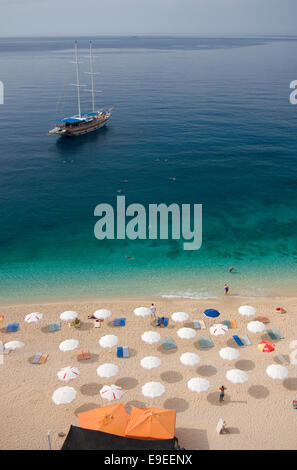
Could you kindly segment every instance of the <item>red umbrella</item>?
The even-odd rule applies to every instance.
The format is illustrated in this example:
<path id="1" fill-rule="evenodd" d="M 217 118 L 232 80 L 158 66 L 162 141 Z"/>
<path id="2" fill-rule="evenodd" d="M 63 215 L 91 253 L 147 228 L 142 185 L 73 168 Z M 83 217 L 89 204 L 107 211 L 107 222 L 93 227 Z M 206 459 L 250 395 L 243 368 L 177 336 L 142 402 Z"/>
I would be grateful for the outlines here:
<path id="1" fill-rule="evenodd" d="M 258 349 L 262 352 L 271 352 L 275 350 L 275 345 L 271 342 L 262 340 L 258 345 Z"/>

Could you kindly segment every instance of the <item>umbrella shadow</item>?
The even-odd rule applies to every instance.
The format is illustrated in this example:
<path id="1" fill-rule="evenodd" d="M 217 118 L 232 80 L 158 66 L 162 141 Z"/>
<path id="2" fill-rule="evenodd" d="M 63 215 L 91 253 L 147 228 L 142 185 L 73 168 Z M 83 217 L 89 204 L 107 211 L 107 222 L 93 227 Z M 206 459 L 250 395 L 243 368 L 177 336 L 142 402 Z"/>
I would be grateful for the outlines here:
<path id="1" fill-rule="evenodd" d="M 163 405 L 165 409 L 171 409 L 169 410 L 175 409 L 177 413 L 186 411 L 189 407 L 189 403 L 185 400 L 181 398 L 176 397 L 172 397 L 172 398 L 166 400 Z"/>
<path id="2" fill-rule="evenodd" d="M 146 404 L 143 402 L 137 400 L 133 400 L 128 402 L 127 402 L 125 406 L 126 410 L 128 413 L 129 414 L 131 413 L 132 407 L 141 408 L 139 409 L 144 409 L 146 408 Z"/>
<path id="3" fill-rule="evenodd" d="M 288 378 L 283 381 L 283 384 L 286 389 L 292 391 L 296 391 L 297 389 L 297 378 L 293 377 L 292 378 Z"/>
<path id="4" fill-rule="evenodd" d="M 202 365 L 197 368 L 197 373 L 202 376 L 208 377 L 216 374 L 217 372 L 217 368 L 211 365 Z"/>
<path id="5" fill-rule="evenodd" d="M 53 335 L 54 333 L 61 332 L 61 328 L 60 330 L 50 331 L 49 329 L 49 325 L 45 326 L 40 329 L 41 332 L 45 334 L 49 334 Z"/>
<path id="6" fill-rule="evenodd" d="M 227 433 L 226 431 L 226 435 L 235 434 L 240 434 L 240 431 L 238 427 L 233 427 L 227 426 L 226 429 Z"/>
<path id="7" fill-rule="evenodd" d="M 278 363 L 276 364 L 284 365 L 280 359 L 276 356 L 272 359 L 274 359 L 274 362 Z M 283 354 L 284 359 L 288 362 L 288 366 L 290 363 L 290 359 L 289 355 L 287 355 Z"/>
<path id="8" fill-rule="evenodd" d="M 77 415 L 80 413 L 92 410 L 101 407 L 99 404 L 93 403 L 86 403 L 79 407 L 74 410 L 74 414 Z"/>
<path id="9" fill-rule="evenodd" d="M 190 449 L 209 450 L 209 443 L 207 437 L 207 431 L 203 429 L 185 428 L 177 428 L 175 433 L 177 438 L 178 438 L 178 442 L 180 446 L 186 449 Z"/>
<path id="10" fill-rule="evenodd" d="M 229 347 L 240 349 L 241 347 L 237 345 L 237 344 L 233 338 L 229 338 L 226 342 L 226 345 Z"/>
<path id="11" fill-rule="evenodd" d="M 175 353 L 176 353 L 178 348 L 166 349 L 164 349 L 162 345 L 157 348 L 157 351 L 165 355 L 171 355 Z"/>
<path id="12" fill-rule="evenodd" d="M 91 353 L 90 354 L 90 359 L 82 360 L 78 361 L 80 365 L 94 363 L 98 362 L 99 358 L 99 354 Z"/>
<path id="13" fill-rule="evenodd" d="M 217 392 L 213 392 L 207 395 L 207 401 L 213 405 L 217 406 L 221 406 L 219 407 L 232 403 L 247 403 L 247 401 L 245 399 L 244 401 L 240 400 L 231 400 L 231 398 L 229 394 L 225 392 L 224 401 L 220 402 L 219 399 L 219 391 Z"/>
<path id="14" fill-rule="evenodd" d="M 163 380 L 168 383 L 175 383 L 180 381 L 183 379 L 183 375 L 182 374 L 178 372 L 173 370 L 168 370 L 170 371 L 163 372 L 160 376 L 162 379 Z"/>
<path id="15" fill-rule="evenodd" d="M 249 395 L 257 399 L 264 399 L 269 395 L 269 391 L 265 386 L 261 385 L 254 385 L 250 387 L 249 386 L 248 391 Z"/>
<path id="16" fill-rule="evenodd" d="M 77 328 L 83 331 L 87 331 L 93 328 L 93 325 L 91 323 L 85 322 L 80 322 L 80 328 Z"/>
<path id="17" fill-rule="evenodd" d="M 249 371 L 255 368 L 255 364 L 253 361 L 249 360 L 241 359 L 243 360 L 239 360 L 235 363 L 235 367 L 238 369 L 245 371 Z"/>
<path id="18" fill-rule="evenodd" d="M 129 390 L 135 388 L 138 384 L 139 383 L 138 380 L 132 377 L 124 377 L 120 379 L 118 379 L 115 383 L 115 385 L 119 386 L 126 390 Z"/>
<path id="19" fill-rule="evenodd" d="M 98 396 L 101 388 L 103 386 L 97 383 L 93 382 L 94 383 L 89 383 L 85 384 L 80 387 L 80 390 L 83 395 L 92 396 Z"/>

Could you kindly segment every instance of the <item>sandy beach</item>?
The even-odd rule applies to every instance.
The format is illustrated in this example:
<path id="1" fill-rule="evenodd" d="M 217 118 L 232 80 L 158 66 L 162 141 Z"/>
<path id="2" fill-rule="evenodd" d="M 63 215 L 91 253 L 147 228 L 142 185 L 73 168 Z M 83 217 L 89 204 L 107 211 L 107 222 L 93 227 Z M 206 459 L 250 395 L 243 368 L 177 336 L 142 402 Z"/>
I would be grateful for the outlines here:
<path id="1" fill-rule="evenodd" d="M 297 412 L 292 409 L 292 400 L 297 399 L 297 380 L 296 365 L 288 365 L 289 377 L 283 381 L 273 380 L 267 376 L 265 370 L 268 365 L 278 363 L 277 354 L 282 354 L 288 359 L 291 350 L 289 345 L 297 336 L 296 318 L 297 310 L 297 298 L 265 298 L 250 299 L 227 296 L 216 300 L 170 299 L 102 299 L 90 302 L 51 303 L 1 306 L 0 312 L 5 318 L 1 325 L 1 342 L 5 343 L 14 340 L 22 341 L 26 345 L 4 356 L 4 363 L 0 365 L 1 376 L 0 389 L 1 404 L 0 411 L 1 430 L 0 449 L 47 449 L 47 431 L 51 431 L 52 449 L 59 449 L 65 439 L 58 436 L 59 431 L 67 434 L 70 424 L 79 425 L 77 413 L 108 404 L 101 399 L 99 391 L 103 385 L 115 383 L 125 390 L 122 401 L 129 413 L 131 406 L 146 407 L 152 405 L 177 410 L 176 432 L 180 445 L 188 449 L 295 449 Z M 189 313 L 190 319 L 185 325 L 175 324 L 170 319 L 168 328 L 156 329 L 163 337 L 172 335 L 177 345 L 177 349 L 165 352 L 159 344 L 147 345 L 141 339 L 142 332 L 153 330 L 151 317 L 139 318 L 133 314 L 134 307 L 150 306 L 153 301 L 156 306 L 158 315 L 171 317 L 172 312 L 184 311 Z M 267 327 L 277 327 L 286 338 L 275 342 L 276 350 L 271 353 L 262 353 L 256 348 L 261 339 L 270 340 L 266 333 L 253 334 L 247 331 L 247 323 L 255 318 L 241 317 L 238 312 L 239 305 L 252 305 L 257 309 L 257 313 L 266 315 L 271 319 Z M 77 392 L 77 398 L 69 405 L 55 405 L 51 398 L 54 391 L 65 384 L 58 380 L 57 373 L 61 368 L 69 365 L 78 366 L 81 376 L 66 384 L 75 388 Z M 232 318 L 237 321 L 237 329 L 229 330 L 225 336 L 212 337 L 215 346 L 210 349 L 199 349 L 197 337 L 209 334 L 209 327 L 221 320 Z M 232 338 L 232 334 L 248 334 L 253 345 L 239 348 L 240 356 L 236 361 L 225 361 L 219 355 L 219 350 L 225 346 L 237 347 Z M 70 327 L 64 321 L 60 332 L 48 333 L 48 324 L 52 321 L 58 321 L 61 313 L 66 310 L 76 310 L 82 322 L 80 330 Z M 98 341 L 104 334 L 116 334 L 119 338 L 119 345 L 130 347 L 130 358 L 120 360 L 116 356 L 116 347 L 109 351 L 100 347 Z M 89 348 L 91 360 L 78 362 L 76 358 L 76 351 L 61 352 L 58 346 L 64 339 L 79 339 L 79 348 Z M 165 395 L 151 401 L 142 396 L 141 385 L 152 380 L 159 381 L 166 387 Z M 192 327 L 194 319 L 204 318 L 207 330 L 198 330 L 194 339 L 189 340 L 178 338 L 177 331 L 182 326 Z M 210 381 L 210 388 L 207 393 L 196 394 L 187 389 L 187 381 L 193 377 L 202 377 Z M 120 370 L 118 376 L 105 380 L 98 377 L 96 373 L 97 366 L 106 362 L 117 364 Z M 99 308 L 106 308 L 112 311 L 112 317 L 106 320 L 100 329 L 94 328 L 94 323 L 86 317 Z M 235 368 L 243 370 L 250 376 L 248 382 L 240 385 L 231 384 L 225 377 L 227 371 Z M 158 356 L 162 361 L 161 367 L 148 371 L 140 367 L 140 360 L 147 355 Z M 195 352 L 201 357 L 200 365 L 193 367 L 185 367 L 178 358 L 185 352 Z M 40 351 L 49 353 L 48 361 L 42 365 L 34 365 L 29 361 L 35 353 Z M 24 322 L 25 315 L 31 312 L 43 312 L 43 318 L 39 323 L 29 324 Z M 230 433 L 218 436 L 215 429 L 220 417 L 225 420 Z M 216 308 L 222 313 L 218 319 L 206 318 L 203 314 L 204 309 L 210 307 Z M 19 332 L 6 334 L 3 329 L 8 322 L 20 322 Z M 113 318 L 126 316 L 126 327 L 113 327 Z M 223 383 L 227 388 L 224 404 L 219 402 L 219 388 Z M 277 306 L 285 306 L 287 313 L 281 314 L 274 311 Z"/>

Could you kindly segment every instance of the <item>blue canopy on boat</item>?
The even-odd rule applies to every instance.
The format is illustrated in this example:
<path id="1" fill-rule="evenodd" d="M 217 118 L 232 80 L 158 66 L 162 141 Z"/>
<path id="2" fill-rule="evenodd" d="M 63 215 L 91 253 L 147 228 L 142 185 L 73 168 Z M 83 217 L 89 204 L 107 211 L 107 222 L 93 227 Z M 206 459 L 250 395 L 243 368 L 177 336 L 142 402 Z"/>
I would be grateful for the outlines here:
<path id="1" fill-rule="evenodd" d="M 204 314 L 208 317 L 214 318 L 219 316 L 220 314 L 217 310 L 213 309 L 206 309 L 204 312 Z"/>
<path id="2" fill-rule="evenodd" d="M 83 113 L 82 116 L 96 116 L 99 114 L 96 112 L 92 112 L 88 113 Z"/>
<path id="3" fill-rule="evenodd" d="M 70 124 L 81 122 L 82 120 L 78 118 L 65 118 L 63 119 L 55 121 L 58 122 L 62 122 Z"/>

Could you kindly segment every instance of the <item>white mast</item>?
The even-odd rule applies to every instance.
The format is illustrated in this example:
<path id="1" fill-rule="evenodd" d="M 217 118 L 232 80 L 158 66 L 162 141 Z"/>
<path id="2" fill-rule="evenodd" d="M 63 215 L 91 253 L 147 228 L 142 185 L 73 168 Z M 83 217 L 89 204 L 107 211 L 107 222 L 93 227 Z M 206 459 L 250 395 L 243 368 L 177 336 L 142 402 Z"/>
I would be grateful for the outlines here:
<path id="1" fill-rule="evenodd" d="M 78 104 L 78 113 L 80 119 L 81 117 L 81 112 L 80 95 L 80 90 L 79 73 L 79 67 L 78 56 L 77 45 L 77 41 L 75 41 L 75 55 L 76 71 L 77 81 L 76 86 L 77 86 Z"/>
<path id="2" fill-rule="evenodd" d="M 90 39 L 90 67 L 91 83 L 92 101 L 92 112 L 95 112 L 95 105 L 94 88 L 94 79 L 93 74 L 94 76 L 93 67 L 93 63 L 92 46 L 92 42 Z"/>

